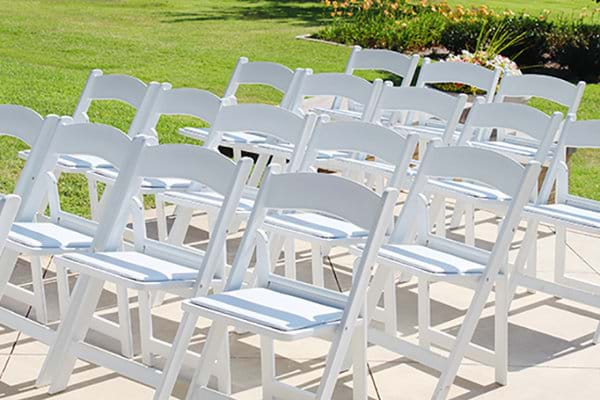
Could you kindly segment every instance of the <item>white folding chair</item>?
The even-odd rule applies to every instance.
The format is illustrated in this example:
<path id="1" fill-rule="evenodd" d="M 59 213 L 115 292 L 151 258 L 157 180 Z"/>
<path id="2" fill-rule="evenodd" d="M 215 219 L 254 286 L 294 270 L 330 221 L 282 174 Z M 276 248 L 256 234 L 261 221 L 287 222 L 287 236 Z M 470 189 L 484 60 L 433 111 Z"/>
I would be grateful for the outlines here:
<path id="1" fill-rule="evenodd" d="M 560 127 L 563 115 L 557 112 L 550 116 L 537 109 L 522 104 L 506 103 L 495 103 L 489 104 L 475 103 L 469 115 L 457 144 L 495 151 L 508 156 L 519 162 L 524 163 L 534 160 L 542 164 L 547 163 L 550 146 Z M 471 245 L 475 244 L 475 209 L 481 209 L 490 211 L 500 215 L 506 210 L 506 195 L 494 189 L 474 182 L 451 180 L 435 180 L 436 190 L 440 193 L 447 193 L 449 198 L 457 199 L 456 208 L 464 209 L 465 219 L 465 242 Z M 493 129 L 505 129 L 517 132 L 521 135 L 522 140 L 534 146 L 525 151 L 513 143 L 500 140 L 482 140 L 476 137 Z M 441 236 L 445 236 L 445 208 L 443 206 L 436 219 L 436 231 Z M 438 200 L 441 204 L 445 204 L 444 197 L 439 195 Z"/>
<path id="2" fill-rule="evenodd" d="M 56 179 L 53 173 L 59 158 L 62 154 L 80 154 L 100 157 L 118 167 L 123 167 L 137 149 L 135 142 L 117 128 L 99 124 L 85 123 L 72 124 L 69 117 L 64 117 L 60 123 L 57 116 L 48 116 L 47 121 L 56 129 L 50 129 L 44 137 L 49 139 L 43 144 L 35 146 L 26 164 L 35 163 L 37 169 L 30 172 L 26 178 L 32 182 L 23 201 L 16 221 L 12 226 L 3 252 L 0 258 L 0 296 L 7 295 L 27 304 L 32 304 L 36 312 L 36 318 L 44 324 L 48 321 L 43 276 L 44 270 L 40 260 L 41 256 L 53 256 L 67 252 L 90 252 L 98 224 L 62 210 L 60 204 Z M 121 341 L 122 354 L 131 356 L 133 352 L 127 293 L 117 291 L 119 324 L 114 323 L 102 318 L 95 318 L 93 328 Z M 0 320 L 2 324 L 23 332 L 47 344 L 53 340 L 53 330 L 5 308 L 0 308 Z M 10 285 L 9 280 L 20 254 L 30 257 L 34 291 L 30 292 L 22 287 Z M 59 307 L 62 314 L 69 301 L 69 285 L 66 270 L 56 265 Z M 51 213 L 46 222 L 35 222 L 40 203 L 48 196 Z M 144 142 L 145 138 L 140 138 L 138 142 Z"/>
<path id="3" fill-rule="evenodd" d="M 445 145 L 454 145 L 458 139 L 457 129 L 461 115 L 467 102 L 467 96 L 463 94 L 452 96 L 430 88 L 400 87 L 395 87 L 386 82 L 376 104 L 373 121 L 387 123 L 394 129 L 401 133 L 411 132 L 419 135 L 422 144 L 433 139 L 441 139 Z M 394 114 L 409 111 L 406 115 L 410 118 L 399 123 L 395 121 L 382 121 L 385 112 L 390 112 Z M 443 130 L 428 126 L 424 123 L 431 118 L 443 122 Z"/>
<path id="4" fill-rule="evenodd" d="M 366 187 L 341 177 L 323 174 L 305 173 L 279 174 L 268 173 L 262 185 L 251 217 L 245 232 L 224 292 L 183 302 L 185 313 L 165 369 L 162 381 L 154 396 L 155 400 L 169 398 L 181 367 L 182 359 L 200 315 L 213 321 L 186 398 L 231 398 L 206 387 L 215 361 L 228 345 L 228 325 L 260 335 L 263 398 L 308 399 L 330 399 L 346 355 L 350 350 L 352 355 L 354 398 L 367 398 L 366 333 L 364 300 L 374 257 L 390 222 L 398 191 L 392 188 L 386 189 L 381 197 Z M 348 295 L 311 285 L 273 274 L 268 239 L 262 229 L 268 211 L 308 210 L 341 218 L 370 232 L 364 256 L 356 260 L 352 288 Z M 275 366 L 275 341 L 293 341 L 308 337 L 320 337 L 332 341 L 326 360 L 326 365 L 316 393 L 308 393 L 300 389 L 278 381 Z M 254 288 L 241 289 L 244 276 L 256 246 L 257 256 L 256 270 L 257 282 Z"/>
<path id="5" fill-rule="evenodd" d="M 557 151 L 557 155 L 553 160 L 536 203 L 525 207 L 525 216 L 528 222 L 528 227 L 515 264 L 515 270 L 511 277 L 511 294 L 515 292 L 517 285 L 592 306 L 600 307 L 600 286 L 567 276 L 566 257 L 568 230 L 596 235 L 600 233 L 600 202 L 585 198 L 569 193 L 569 173 L 566 161 L 566 151 L 570 148 L 585 148 L 596 149 L 600 148 L 600 120 L 575 121 L 575 116 L 571 115 L 566 119 Z M 539 223 L 552 226 L 556 230 L 554 261 L 554 280 L 545 280 L 537 276 L 535 259 L 528 256 L 531 252 L 536 252 L 537 230 Z M 550 194 L 556 182 L 556 199 L 554 203 L 549 203 Z M 600 342 L 600 324 L 594 336 L 594 343 Z"/>
<path id="6" fill-rule="evenodd" d="M 354 120 L 371 121 L 374 107 L 384 82 L 380 79 L 376 79 L 373 83 L 359 77 L 342 73 L 325 73 L 313 74 L 311 69 L 306 69 L 300 78 L 292 100 L 292 109 L 296 112 L 307 110 L 320 114 L 325 114 L 336 120 Z M 351 101 L 360 107 L 362 111 L 351 111 L 346 108 L 342 109 L 339 105 L 334 108 L 334 102 L 341 102 L 340 98 Z M 323 100 L 327 102 L 332 97 L 330 106 L 323 106 Z"/>
<path id="7" fill-rule="evenodd" d="M 404 137 L 387 128 L 366 122 L 354 121 L 337 121 L 328 123 L 318 122 L 309 144 L 300 171 L 307 171 L 316 165 L 328 168 L 345 170 L 354 175 L 367 173 L 380 176 L 382 181 L 387 178 L 387 183 L 380 186 L 379 193 L 387 186 L 401 190 L 409 179 L 407 172 L 413 154 L 416 147 L 417 137 L 413 135 Z M 265 221 L 266 229 L 284 238 L 285 258 L 285 276 L 296 279 L 295 242 L 297 240 L 310 243 L 312 251 L 312 283 L 317 286 L 324 287 L 324 276 L 323 257 L 327 255 L 333 247 L 346 247 L 364 241 L 368 236 L 368 232 L 345 221 L 314 212 L 287 212 L 267 217 Z M 376 158 L 372 161 L 346 158 L 336 158 L 327 160 L 327 164 L 318 163 L 318 154 L 325 151 L 344 151 L 364 153 Z M 362 178 L 358 183 L 364 184 Z"/>
<path id="8" fill-rule="evenodd" d="M 195 118 L 212 125 L 216 119 L 223 102 L 220 98 L 208 91 L 192 88 L 183 88 L 171 89 L 170 85 L 164 83 L 156 95 L 152 105 L 150 106 L 140 132 L 148 136 L 154 137 L 158 144 L 158 135 L 156 131 L 156 126 L 161 116 L 166 115 L 183 115 Z M 142 181 L 140 188 L 140 195 L 152 195 L 169 190 L 182 191 L 192 188 L 191 181 L 179 178 L 169 177 L 159 178 L 155 177 L 148 177 Z M 97 199 L 97 183 L 101 182 L 109 187 L 114 184 L 117 174 L 115 169 L 106 168 L 94 170 L 88 173 L 88 179 L 91 183 L 91 192 Z M 164 217 L 164 210 L 161 203 L 157 201 L 157 218 L 159 234 L 164 234 L 166 230 L 166 223 Z"/>
<path id="9" fill-rule="evenodd" d="M 236 163 L 215 151 L 197 146 L 177 144 L 155 146 L 146 146 L 137 159 L 131 159 L 126 171 L 120 173 L 110 199 L 110 224 L 101 225 L 94 246 L 95 253 L 69 253 L 57 258 L 56 262 L 80 274 L 71 302 L 38 379 L 38 386 L 51 383 L 50 393 L 59 392 L 66 387 L 77 357 L 100 365 L 146 384 L 157 386 L 160 376 L 158 371 L 150 369 L 155 355 L 167 356 L 171 345 L 153 336 L 150 298 L 155 291 L 169 292 L 188 297 L 206 295 L 215 277 L 220 269 L 219 264 L 224 262 L 221 251 L 227 238 L 227 230 L 239 201 L 251 164 L 248 158 Z M 139 181 L 145 176 L 162 177 L 181 177 L 209 187 L 225 199 L 219 215 L 206 253 L 199 250 L 185 249 L 146 238 L 142 204 L 138 200 L 134 210 L 135 240 L 133 251 L 121 251 L 120 238 L 127 221 L 128 207 L 138 190 Z M 83 342 L 103 287 L 108 281 L 122 288 L 138 291 L 141 347 L 143 365 Z M 222 365 L 223 374 L 219 374 L 219 382 L 225 389 L 229 385 L 228 366 Z M 189 360 L 194 366 L 198 361 L 198 356 L 190 353 Z"/>
<path id="10" fill-rule="evenodd" d="M 279 106 L 285 109 L 290 109 L 290 102 L 293 95 L 298 80 L 303 72 L 302 68 L 294 71 L 283 65 L 271 62 L 261 62 L 257 61 L 251 62 L 245 57 L 240 57 L 237 62 L 229 81 L 224 94 L 224 98 L 231 99 L 235 102 L 235 96 L 240 85 L 262 85 L 270 87 L 282 94 L 282 99 Z M 241 151 L 236 145 L 246 145 L 263 143 L 268 139 L 258 133 L 250 132 L 225 132 L 222 137 L 220 145 L 232 148 L 234 153 L 234 159 L 238 160 L 241 156 Z M 187 127 L 180 130 L 181 134 L 195 139 L 205 141 L 208 137 L 209 131 L 204 129 Z"/>
<path id="11" fill-rule="evenodd" d="M 364 49 L 359 46 L 354 46 L 348 60 L 345 71 L 346 74 L 353 75 L 355 71 L 364 70 L 370 70 L 383 71 L 394 75 L 402 79 L 401 87 L 407 87 L 411 86 L 420 58 L 417 54 L 411 56 L 398 52 L 385 49 Z M 351 111 L 361 111 L 360 105 L 352 102 L 348 105 Z M 341 104 L 341 99 L 337 97 L 332 108 L 339 109 Z"/>
<path id="12" fill-rule="evenodd" d="M 372 316 L 386 284 L 393 272 L 409 273 L 418 279 L 418 344 L 400 337 L 395 333 L 391 335 L 374 326 L 369 329 L 369 342 L 398 353 L 440 372 L 441 376 L 432 398 L 438 400 L 445 399 L 457 373 L 461 360 L 465 357 L 493 366 L 496 370 L 496 383 L 507 384 L 507 270 L 508 254 L 515 230 L 521 219 L 523 207 L 530 198 L 540 169 L 540 164 L 532 160 L 526 167 L 503 155 L 492 151 L 461 146 L 441 147 L 432 145 L 428 149 L 418 171 L 417 176 L 388 243 L 384 244 L 378 252 L 377 262 L 378 266 L 370 286 L 368 296 L 368 316 Z M 431 184 L 431 179 L 447 179 L 457 178 L 480 182 L 505 193 L 510 204 L 490 252 L 431 234 L 428 218 L 432 206 L 428 199 L 431 194 L 438 194 L 437 187 Z M 475 293 L 456 337 L 431 327 L 429 287 L 430 283 L 440 281 L 473 289 Z M 495 287 L 495 318 L 494 351 L 470 342 L 476 326 L 493 287 Z M 449 351 L 448 358 L 431 349 L 431 345 Z"/>
<path id="13" fill-rule="evenodd" d="M 490 103 L 493 101 L 501 74 L 501 69 L 497 68 L 493 70 L 474 64 L 462 62 L 431 62 L 430 58 L 425 58 L 422 66 L 419 72 L 416 87 L 423 87 L 427 85 L 443 83 L 457 83 L 470 86 L 485 92 L 484 98 L 486 103 Z"/>
<path id="14" fill-rule="evenodd" d="M 316 120 L 316 116 L 312 113 L 304 117 L 279 107 L 259 104 L 240 104 L 223 107 L 218 115 L 209 138 L 205 143 L 205 147 L 215 149 L 225 132 L 255 132 L 278 141 L 265 146 L 263 154 L 259 154 L 252 173 L 248 179 L 246 188 L 239 206 L 236 211 L 236 217 L 232 223 L 231 232 L 237 232 L 240 223 L 248 217 L 253 207 L 257 188 L 263 176 L 267 163 L 271 157 L 283 164 L 287 164 L 287 171 L 297 171 L 305 151 L 306 145 L 313 131 Z M 167 237 L 166 232 L 160 232 L 161 239 L 173 244 L 183 244 L 194 210 L 203 210 L 208 213 L 210 226 L 214 225 L 216 215 L 222 203 L 222 197 L 213 191 L 205 188 L 201 188 L 185 192 L 165 192 L 157 195 L 157 207 L 162 208 L 164 203 L 176 204 L 177 208 L 176 218 Z M 248 144 L 249 148 L 260 150 L 258 147 Z"/>
<path id="15" fill-rule="evenodd" d="M 18 195 L 14 194 L 10 194 L 6 195 L 0 195 L 0 253 L 4 250 L 5 244 L 12 225 L 15 219 L 18 212 L 21 201 L 21 199 Z"/>

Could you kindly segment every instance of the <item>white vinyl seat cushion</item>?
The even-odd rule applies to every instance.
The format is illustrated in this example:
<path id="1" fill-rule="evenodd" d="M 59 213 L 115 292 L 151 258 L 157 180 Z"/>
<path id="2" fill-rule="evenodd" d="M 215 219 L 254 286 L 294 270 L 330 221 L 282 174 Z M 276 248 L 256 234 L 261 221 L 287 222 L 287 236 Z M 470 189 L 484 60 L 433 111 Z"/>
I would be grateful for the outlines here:
<path id="1" fill-rule="evenodd" d="M 141 282 L 161 282 L 170 281 L 193 280 L 197 277 L 198 270 L 144 254 L 139 252 L 131 251 L 123 252 L 74 253 L 65 254 L 62 258 L 96 269 L 108 272 L 122 277 Z"/>
<path id="2" fill-rule="evenodd" d="M 337 109 L 334 109 L 322 107 L 314 107 L 309 110 L 317 114 L 323 114 L 328 115 L 332 117 L 332 119 L 353 120 L 362 120 L 362 110 Z"/>
<path id="3" fill-rule="evenodd" d="M 53 223 L 48 223 L 26 222 L 24 223 L 14 223 L 9 234 L 9 240 L 33 249 L 59 249 L 63 248 L 82 249 L 91 247 L 93 239 L 92 237 Z"/>
<path id="4" fill-rule="evenodd" d="M 203 205 L 217 208 L 221 208 L 225 197 L 211 190 L 204 190 L 200 191 L 163 192 L 159 197 L 159 198 L 164 201 L 176 204 L 186 205 L 191 207 L 195 206 L 200 207 Z M 237 210 L 238 213 L 250 213 L 254 206 L 254 199 L 244 194 L 240 199 Z"/>
<path id="5" fill-rule="evenodd" d="M 316 327 L 340 321 L 344 310 L 266 288 L 250 288 L 221 293 L 204 297 L 195 298 L 191 300 L 195 305 L 243 320 L 286 332 Z"/>
<path id="6" fill-rule="evenodd" d="M 309 212 L 292 212 L 267 216 L 265 220 L 265 224 L 272 227 L 284 229 L 288 231 L 292 231 L 327 240 L 355 238 L 364 238 L 368 236 L 368 231 L 361 228 L 349 222 L 321 214 Z"/>
<path id="7" fill-rule="evenodd" d="M 113 168 L 112 164 L 102 158 L 90 155 L 69 154 L 71 155 L 61 155 L 57 162 L 57 166 L 73 169 L 82 169 L 87 170 L 92 169 Z M 26 159 L 29 157 L 31 150 L 27 149 L 19 152 L 18 155 L 21 159 Z"/>
<path id="8" fill-rule="evenodd" d="M 547 204 L 543 205 L 529 205 L 525 207 L 524 214 L 533 214 L 542 217 L 542 220 L 551 221 L 564 222 L 573 225 L 582 225 L 589 228 L 600 230 L 600 212 L 579 207 L 567 204 Z"/>
<path id="9" fill-rule="evenodd" d="M 502 153 L 507 154 L 511 154 L 517 156 L 529 158 L 533 158 L 536 156 L 537 150 L 535 147 L 529 146 L 523 144 L 507 142 L 503 141 L 485 141 L 481 142 L 473 141 L 474 142 L 469 142 L 472 147 L 491 150 Z"/>
<path id="10" fill-rule="evenodd" d="M 499 190 L 477 183 L 464 181 L 457 181 L 449 179 L 431 179 L 430 183 L 443 191 L 456 194 L 459 194 L 470 197 L 474 197 L 480 199 L 500 201 L 507 201 L 511 199 L 511 197 Z"/>
<path id="11" fill-rule="evenodd" d="M 388 245 L 381 246 L 378 254 L 379 258 L 387 260 L 432 274 L 451 275 L 465 275 L 480 274 L 485 270 L 485 265 L 454 255 L 428 247 L 414 244 L 408 245 Z M 364 249 L 364 245 L 358 245 L 359 248 Z"/>
<path id="12" fill-rule="evenodd" d="M 268 140 L 265 136 L 256 133 L 242 132 L 227 132 L 222 134 L 221 142 L 235 144 L 252 144 L 263 143 Z M 207 139 L 210 133 L 210 128 L 203 128 L 187 127 L 180 129 L 182 135 L 203 141 Z"/>
<path id="13" fill-rule="evenodd" d="M 288 159 L 293 154 L 294 150 L 294 145 L 289 143 L 281 142 L 274 143 L 261 143 L 256 146 L 258 149 L 262 150 L 266 153 L 282 155 L 288 156 Z M 326 151 L 319 151 L 317 155 L 317 159 L 330 159 L 340 157 L 346 157 L 350 156 L 350 153 L 345 151 L 328 150 Z"/>
<path id="14" fill-rule="evenodd" d="M 144 177 L 141 187 L 142 189 L 151 190 L 184 190 L 190 187 L 193 183 L 189 180 L 180 178 L 164 178 Z M 118 175 L 118 171 L 114 169 L 99 169 L 92 172 L 100 181 L 105 181 L 114 182 Z"/>

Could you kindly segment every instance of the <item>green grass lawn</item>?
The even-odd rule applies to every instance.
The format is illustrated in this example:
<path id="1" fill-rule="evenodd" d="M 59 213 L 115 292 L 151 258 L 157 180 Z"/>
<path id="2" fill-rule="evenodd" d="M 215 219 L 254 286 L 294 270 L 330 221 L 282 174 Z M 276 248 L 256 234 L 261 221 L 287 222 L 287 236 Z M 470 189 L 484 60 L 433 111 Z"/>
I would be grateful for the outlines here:
<path id="1" fill-rule="evenodd" d="M 124 73 L 136 76 L 146 81 L 169 81 L 176 87 L 188 86 L 206 89 L 222 94 L 237 57 L 246 56 L 253 60 L 267 60 L 282 63 L 292 68 L 310 67 L 317 71 L 342 71 L 349 52 L 348 48 L 298 40 L 294 36 L 318 30 L 324 14 L 318 2 L 302 1 L 205 0 L 64 1 L 26 1 L 0 0 L 1 13 L 0 28 L 0 102 L 25 105 L 41 113 L 72 114 L 90 69 L 101 68 L 107 73 Z M 574 161 L 577 178 L 573 180 L 574 191 L 600 200 L 600 155 L 578 152 Z M 22 164 L 16 158 L 16 152 L 24 146 L 9 138 L 0 138 L 0 192 L 11 192 Z M 91 113 L 92 120 L 111 124 L 125 130 L 134 112 L 125 106 L 104 102 L 93 106 Z M 84 214 L 88 211 L 84 183 L 79 179 L 68 177 L 60 183 L 66 209 Z M 175 132 L 192 121 L 179 118 L 161 118 L 158 128 L 161 142 L 180 142 L 185 140 Z M 600 118 L 600 85 L 590 85 L 586 91 L 580 118 Z M 265 87 L 241 90 L 240 102 L 278 102 L 277 94 Z M 570 2 L 563 0 L 551 4 L 584 4 L 582 0 Z"/>

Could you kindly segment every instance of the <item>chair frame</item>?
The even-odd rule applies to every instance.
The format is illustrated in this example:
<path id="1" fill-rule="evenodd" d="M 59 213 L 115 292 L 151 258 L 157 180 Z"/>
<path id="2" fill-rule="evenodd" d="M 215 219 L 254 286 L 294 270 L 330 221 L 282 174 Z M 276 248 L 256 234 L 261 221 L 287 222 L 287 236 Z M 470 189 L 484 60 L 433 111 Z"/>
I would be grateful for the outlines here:
<path id="1" fill-rule="evenodd" d="M 261 335 L 262 383 L 264 398 L 282 397 L 288 399 L 327 399 L 331 398 L 336 379 L 342 368 L 347 350 L 352 349 L 354 372 L 354 398 L 366 398 L 367 373 L 366 362 L 366 327 L 363 303 L 376 250 L 384 238 L 398 193 L 397 189 L 387 188 L 381 197 L 363 186 L 343 178 L 329 175 L 309 173 L 274 174 L 271 166 L 257 197 L 256 204 L 241 243 L 224 291 L 234 291 L 240 289 L 255 246 L 258 256 L 256 267 L 257 287 L 266 287 L 323 304 L 335 305 L 344 309 L 342 321 L 314 327 L 285 332 L 197 306 L 190 301 L 182 303 L 185 313 L 163 376 L 162 381 L 154 396 L 155 400 L 168 399 L 180 370 L 182 355 L 187 348 L 198 317 L 202 315 L 214 320 L 186 398 L 191 399 L 201 394 L 210 398 L 231 398 L 226 394 L 221 394 L 206 387 L 214 361 L 223 347 L 227 345 L 227 325 L 232 326 Z M 350 221 L 360 226 L 369 226 L 370 236 L 366 245 L 367 252 L 355 263 L 355 277 L 349 296 L 272 274 L 269 239 L 261 230 L 268 210 L 303 209 L 318 210 Z M 280 382 L 276 379 L 274 340 L 294 340 L 317 335 L 333 342 L 328 353 L 325 370 L 316 395 Z M 320 196 L 319 192 L 326 189 L 329 196 Z M 356 201 L 347 201 L 351 197 Z"/>
<path id="2" fill-rule="evenodd" d="M 482 274 L 437 274 L 396 262 L 382 255 L 377 258 L 378 268 L 374 275 L 368 294 L 368 315 L 372 318 L 379 299 L 384 291 L 384 287 L 394 271 L 408 273 L 418 278 L 418 309 L 419 341 L 418 345 L 374 327 L 369 328 L 369 342 L 406 356 L 442 373 L 431 399 L 441 400 L 446 398 L 457 373 L 461 360 L 465 357 L 496 367 L 496 382 L 505 385 L 507 378 L 507 336 L 508 332 L 507 311 L 507 259 L 514 232 L 520 221 L 523 208 L 530 197 L 540 170 L 540 164 L 534 161 L 524 167 L 505 156 L 491 151 L 461 146 L 457 147 L 429 146 L 414 183 L 387 245 L 415 244 L 429 247 L 483 264 L 485 268 Z M 511 194 L 513 199 L 499 230 L 498 239 L 490 252 L 468 246 L 430 234 L 428 199 L 435 187 L 428 182 L 429 178 L 441 176 L 467 178 L 485 182 Z M 441 281 L 473 289 L 475 293 L 464 320 L 456 337 L 430 327 L 430 310 L 429 283 Z M 494 287 L 496 295 L 495 332 L 495 352 L 470 342 L 488 297 Z M 450 351 L 450 356 L 444 357 L 430 350 L 432 344 Z M 489 172 L 501 167 L 504 173 L 501 177 Z"/>

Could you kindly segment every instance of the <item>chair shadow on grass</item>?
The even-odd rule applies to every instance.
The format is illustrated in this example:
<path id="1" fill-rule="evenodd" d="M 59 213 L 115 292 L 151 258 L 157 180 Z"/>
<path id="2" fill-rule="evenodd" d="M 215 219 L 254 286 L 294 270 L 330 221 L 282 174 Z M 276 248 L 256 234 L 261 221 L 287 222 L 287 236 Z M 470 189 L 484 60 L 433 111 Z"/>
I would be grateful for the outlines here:
<path id="1" fill-rule="evenodd" d="M 290 20 L 295 25 L 313 26 L 317 25 L 326 20 L 326 12 L 325 8 L 315 1 L 307 0 L 283 1 L 268 0 L 259 2 L 255 0 L 242 0 L 243 6 L 218 7 L 220 6 L 213 7 L 209 10 L 205 9 L 197 11 L 171 11 L 162 13 L 163 18 L 161 22 L 166 23 L 177 23 L 205 21 L 232 20 Z"/>

